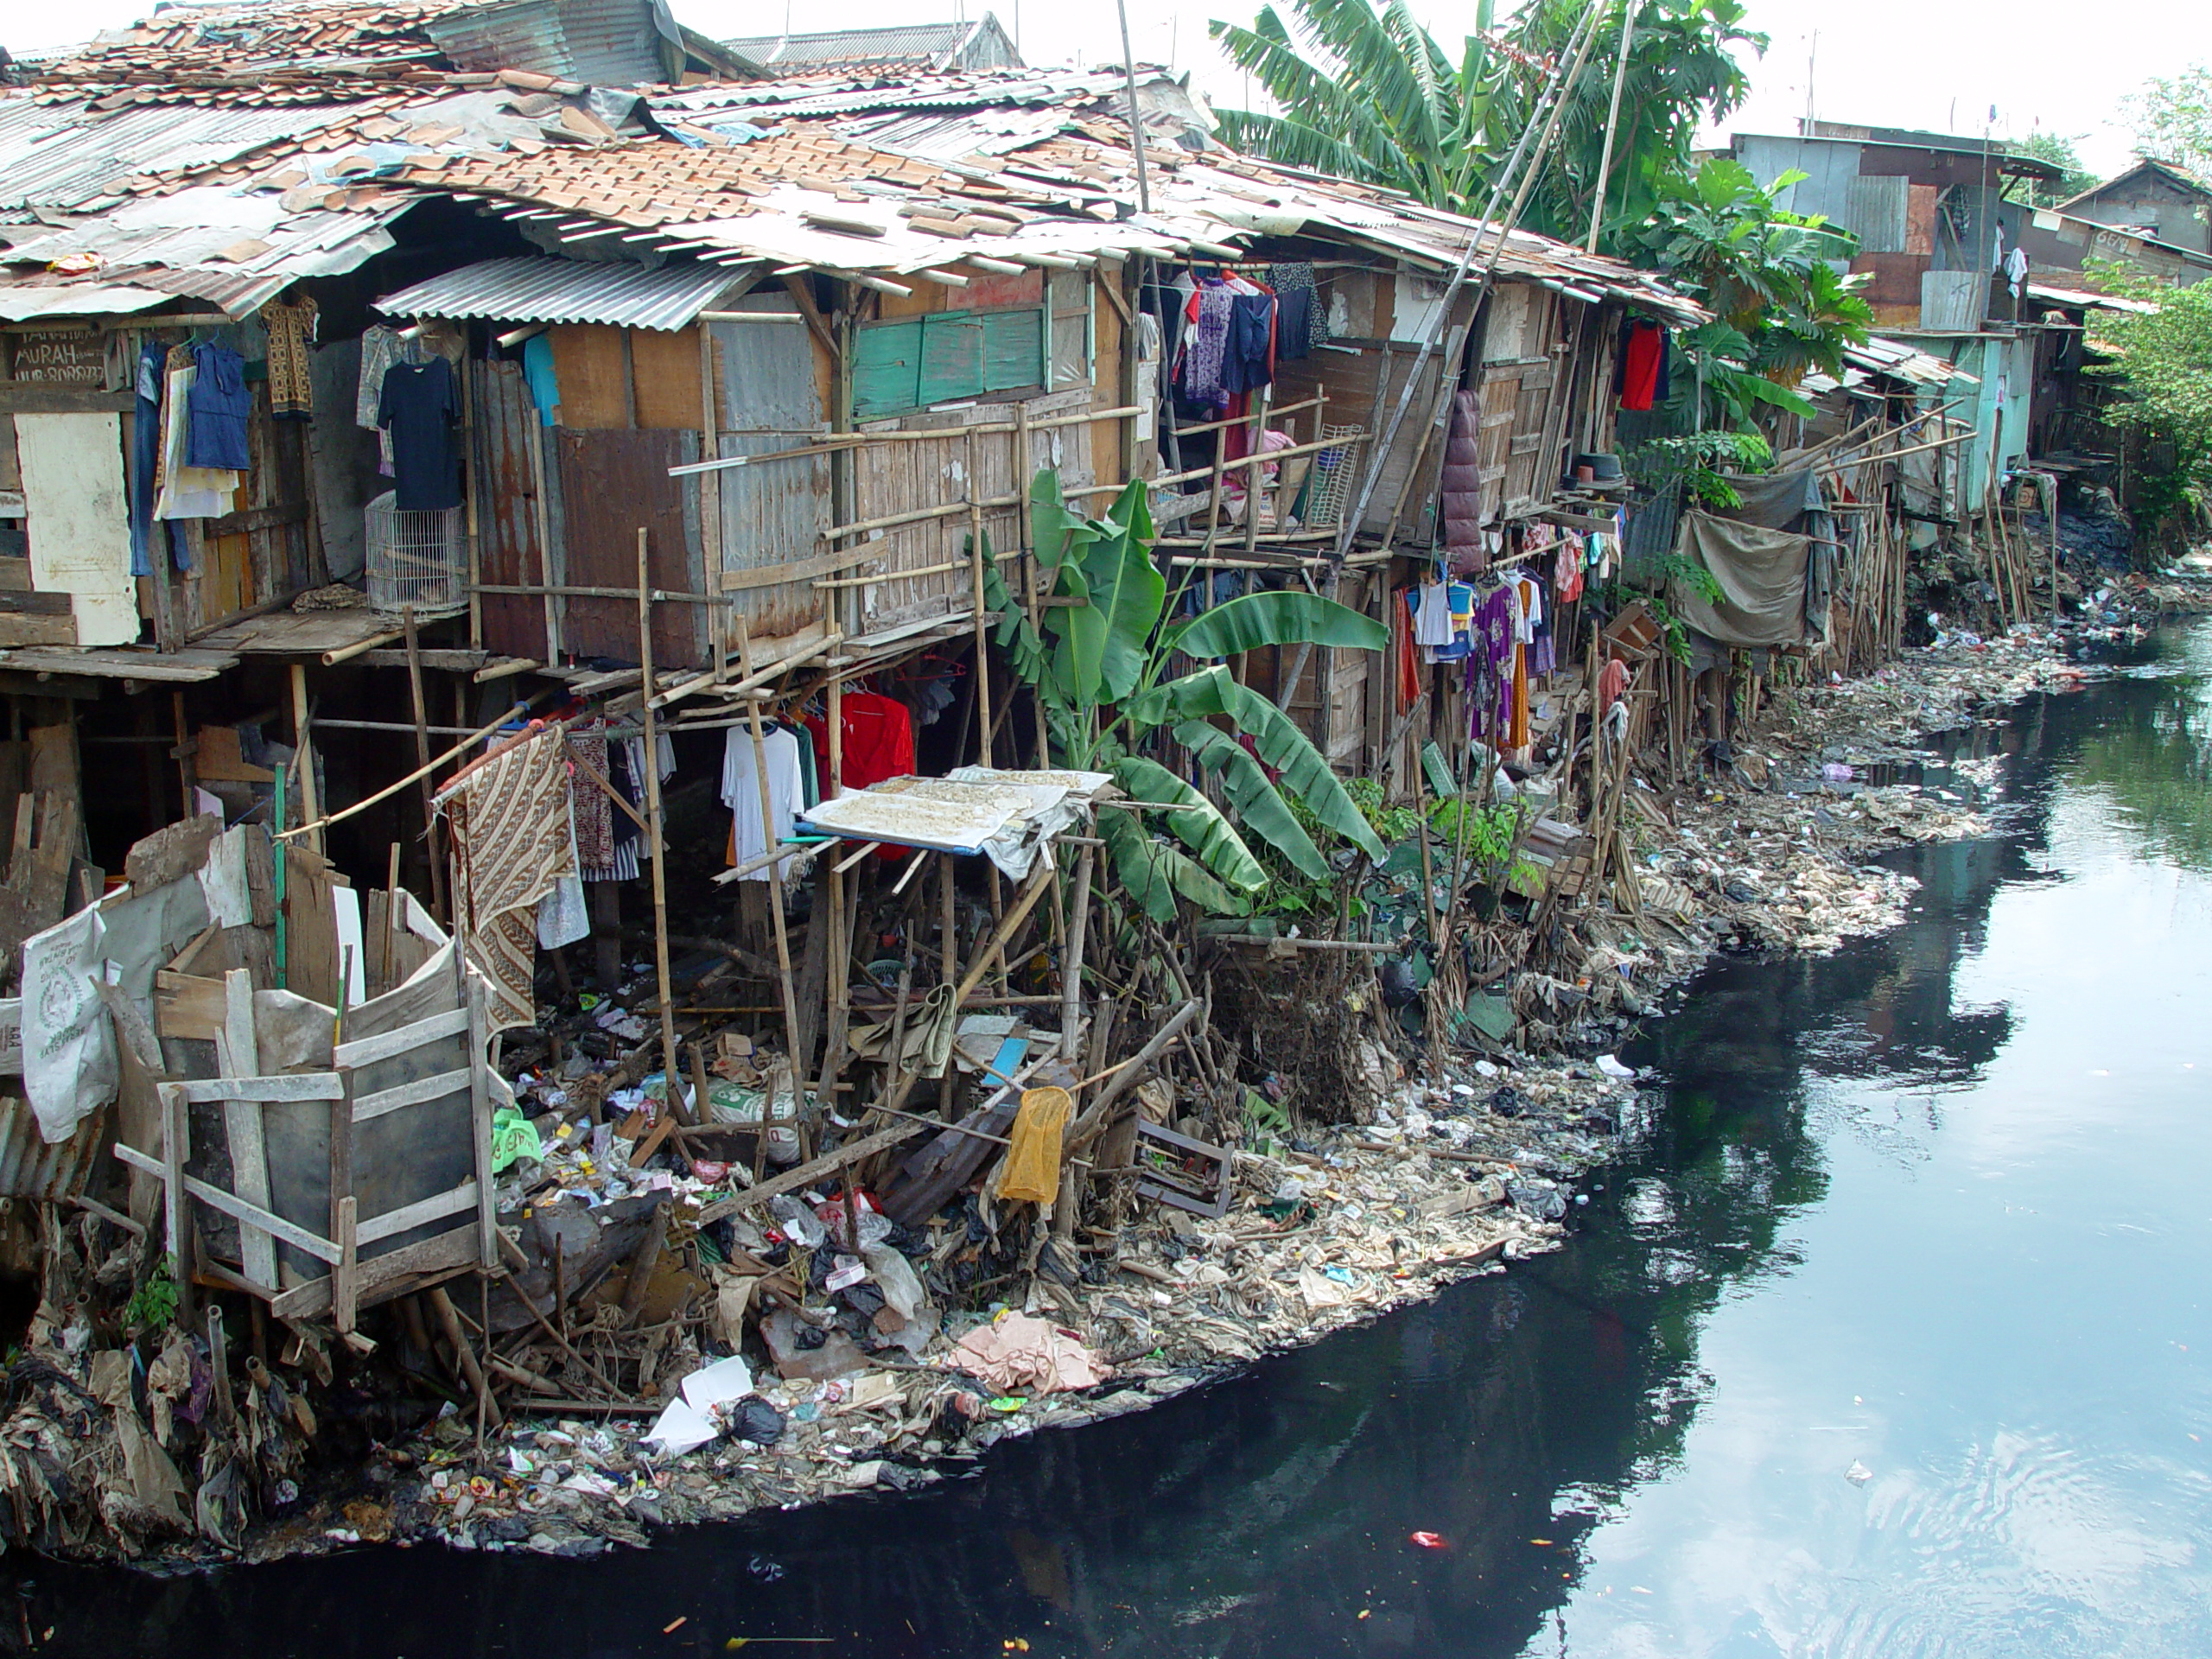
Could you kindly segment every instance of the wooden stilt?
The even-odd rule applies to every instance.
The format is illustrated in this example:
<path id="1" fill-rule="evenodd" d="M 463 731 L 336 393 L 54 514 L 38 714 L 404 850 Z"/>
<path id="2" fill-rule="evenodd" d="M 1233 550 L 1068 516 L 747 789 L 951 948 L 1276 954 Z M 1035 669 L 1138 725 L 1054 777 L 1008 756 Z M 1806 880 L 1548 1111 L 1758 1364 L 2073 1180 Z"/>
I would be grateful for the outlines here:
<path id="1" fill-rule="evenodd" d="M 664 1071 L 667 1098 L 672 1103 L 678 1089 L 679 1080 L 672 1007 L 664 862 L 664 816 L 657 751 L 658 734 L 654 704 L 651 596 L 648 567 L 648 531 L 641 526 L 638 532 L 637 563 L 639 626 L 643 694 L 642 711 L 645 783 L 647 808 L 647 851 L 652 854 L 652 881 L 656 969 Z"/>
<path id="2" fill-rule="evenodd" d="M 300 779 L 302 822 L 313 826 L 320 817 L 320 795 L 314 761 L 304 664 L 296 661 L 289 664 L 289 687 L 294 743 Z M 324 850 L 323 832 L 318 828 L 309 830 L 305 837 L 310 850 L 321 855 Z"/>
<path id="3" fill-rule="evenodd" d="M 779 866 L 770 866 L 766 874 L 787 1046 L 795 1090 L 800 1086 L 810 1056 L 799 1052 L 799 1020 L 790 956 L 782 888 L 783 875 Z M 755 784 L 758 790 L 764 838 L 773 837 L 774 812 L 767 774 L 766 740 L 759 694 L 747 694 L 745 699 L 754 757 Z M 750 678 L 753 670 L 748 627 L 741 613 L 736 615 L 742 677 Z"/>
<path id="4" fill-rule="evenodd" d="M 403 611 L 404 639 L 406 651 L 423 820 L 426 827 L 426 854 L 429 866 L 433 906 L 439 920 L 449 925 L 453 918 L 447 887 L 442 830 L 433 808 L 435 785 L 431 774 L 432 760 L 429 737 L 427 708 L 416 624 L 411 605 Z"/>
<path id="5" fill-rule="evenodd" d="M 1062 1021 L 1058 1058 L 1068 1063 L 1074 1062 L 1082 1004 L 1082 978 L 1087 939 L 1088 914 L 1096 849 L 1086 844 L 1079 851 L 1067 924 L 1067 942 L 1062 966 Z"/>

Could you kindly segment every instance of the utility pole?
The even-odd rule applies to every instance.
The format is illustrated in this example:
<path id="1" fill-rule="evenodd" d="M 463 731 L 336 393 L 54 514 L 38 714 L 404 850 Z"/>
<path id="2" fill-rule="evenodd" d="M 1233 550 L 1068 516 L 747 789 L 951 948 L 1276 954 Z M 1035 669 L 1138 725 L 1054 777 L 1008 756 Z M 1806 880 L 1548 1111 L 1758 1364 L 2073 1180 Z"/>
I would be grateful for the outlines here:
<path id="1" fill-rule="evenodd" d="M 1151 209 L 1145 138 L 1139 105 L 1125 0 L 1117 0 L 1117 10 L 1123 48 L 1129 118 L 1131 128 L 1141 211 L 1148 213 Z"/>

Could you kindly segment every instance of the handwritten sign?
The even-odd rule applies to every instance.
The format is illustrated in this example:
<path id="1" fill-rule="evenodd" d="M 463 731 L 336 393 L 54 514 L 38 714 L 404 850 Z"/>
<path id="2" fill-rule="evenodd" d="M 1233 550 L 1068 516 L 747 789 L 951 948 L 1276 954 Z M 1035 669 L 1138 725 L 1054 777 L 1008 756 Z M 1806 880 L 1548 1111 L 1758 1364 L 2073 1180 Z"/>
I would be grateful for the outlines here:
<path id="1" fill-rule="evenodd" d="M 16 335 L 10 355 L 11 373 L 16 380 L 99 388 L 104 383 L 104 344 L 102 336 L 92 334 Z"/>

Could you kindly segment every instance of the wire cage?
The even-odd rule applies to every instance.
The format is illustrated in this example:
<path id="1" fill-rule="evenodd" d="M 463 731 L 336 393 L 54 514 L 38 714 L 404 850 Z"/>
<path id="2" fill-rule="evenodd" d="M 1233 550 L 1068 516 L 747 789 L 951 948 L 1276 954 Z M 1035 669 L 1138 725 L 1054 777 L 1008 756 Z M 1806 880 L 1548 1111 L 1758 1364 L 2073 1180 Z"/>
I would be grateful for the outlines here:
<path id="1" fill-rule="evenodd" d="M 365 508 L 366 590 L 371 605 L 378 610 L 400 613 L 410 607 L 419 619 L 455 613 L 467 609 L 467 563 L 462 510 L 402 511 L 396 507 L 394 493 L 386 492 L 372 499 Z"/>

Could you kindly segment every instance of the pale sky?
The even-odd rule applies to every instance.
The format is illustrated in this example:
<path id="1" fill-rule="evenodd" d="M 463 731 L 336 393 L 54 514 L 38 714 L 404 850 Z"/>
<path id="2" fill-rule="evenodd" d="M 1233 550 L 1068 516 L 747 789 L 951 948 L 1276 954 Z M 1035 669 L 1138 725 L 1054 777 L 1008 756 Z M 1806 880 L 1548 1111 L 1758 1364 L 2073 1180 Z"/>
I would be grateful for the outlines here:
<path id="1" fill-rule="evenodd" d="M 1993 105 L 1998 136 L 2018 136 L 2039 126 L 2079 138 L 2092 168 L 2115 171 L 2130 156 L 2131 138 L 2118 123 L 2118 101 L 2149 78 L 2212 60 L 2212 12 L 2179 0 L 2104 0 L 2093 6 L 2024 0 L 1860 0 L 1847 8 L 1817 0 L 1748 0 L 1749 24 L 1772 35 L 1772 48 L 1753 69 L 1754 97 L 1730 125 L 1740 130 L 1788 132 L 1806 110 L 1809 69 L 1815 113 L 1825 118 L 1981 135 Z M 773 31 L 788 17 L 797 29 L 863 26 L 978 14 L 978 0 L 671 0 L 681 20 L 717 38 Z M 1243 102 L 1242 76 L 1212 53 L 1205 26 L 1217 15 L 1248 22 L 1257 0 L 1175 3 L 1173 0 L 1128 0 L 1132 43 L 1139 60 L 1171 62 L 1196 71 L 1198 85 L 1219 103 Z M 991 0 L 1033 63 L 1112 60 L 1120 55 L 1113 11 L 1097 0 Z M 0 44 L 19 49 L 63 44 L 146 15 L 147 0 L 0 0 Z M 1454 41 L 1475 16 L 1472 3 L 1427 0 L 1420 7 L 1440 37 Z"/>

